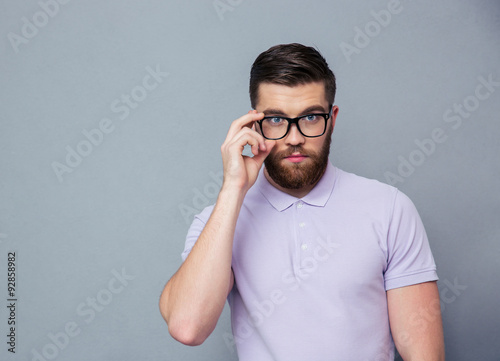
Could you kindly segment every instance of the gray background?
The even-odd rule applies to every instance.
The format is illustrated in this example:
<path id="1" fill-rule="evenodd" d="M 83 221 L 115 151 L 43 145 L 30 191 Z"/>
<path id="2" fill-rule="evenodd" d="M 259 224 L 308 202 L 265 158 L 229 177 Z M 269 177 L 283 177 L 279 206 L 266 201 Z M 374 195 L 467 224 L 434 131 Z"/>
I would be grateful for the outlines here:
<path id="1" fill-rule="evenodd" d="M 34 351 L 45 351 L 55 360 L 237 360 L 221 337 L 230 330 L 227 308 L 212 336 L 201 347 L 186 347 L 172 340 L 156 306 L 163 286 L 179 266 L 190 215 L 216 198 L 217 183 L 212 175 L 221 172 L 220 147 L 231 121 L 249 111 L 248 76 L 250 65 L 259 53 L 278 43 L 298 42 L 319 47 L 337 76 L 339 113 L 332 146 L 332 162 L 345 170 L 387 182 L 386 171 L 402 177 L 396 185 L 414 201 L 425 224 L 438 267 L 448 361 L 500 361 L 500 314 L 498 310 L 500 255 L 499 125 L 500 87 L 494 87 L 487 99 L 473 100 L 481 77 L 500 81 L 500 3 L 496 1 L 402 1 L 386 26 L 374 25 L 373 13 L 388 8 L 389 1 L 189 1 L 73 1 L 51 8 L 52 16 L 40 14 L 42 7 L 37 1 L 0 1 L 0 110 L 0 267 L 0 335 L 7 335 L 6 253 L 16 251 L 17 281 L 17 354 L 7 353 L 6 336 L 1 336 L 1 360 L 31 360 Z M 79 143 L 89 154 L 58 179 L 52 162 L 65 163 L 69 147 L 75 151 Z M 112 121 L 111 132 L 87 149 L 83 132 L 97 128 L 104 117 Z M 442 129 L 444 140 L 422 158 L 415 141 L 430 138 L 436 128 Z M 128 114 L 111 110 L 111 103 L 132 91 L 140 100 Z M 344 55 L 341 44 L 355 46 L 356 27 L 374 35 L 351 56 Z M 153 90 L 140 90 L 148 67 L 167 73 Z M 118 292 L 111 294 L 109 283 L 115 276 L 112 270 L 132 276 Z M 447 123 L 445 113 L 465 101 L 472 110 Z M 23 28 L 31 36 L 24 19 L 38 24 L 36 34 L 20 43 Z M 73 337 L 61 336 L 67 324 L 78 326 L 79 334 Z M 102 304 L 91 321 L 89 299 L 97 298 Z M 416 165 L 412 171 L 399 165 L 412 157 Z M 62 347 L 53 350 L 50 335 L 57 336 Z M 225 4 L 225 12 L 218 14 L 216 5 Z"/>

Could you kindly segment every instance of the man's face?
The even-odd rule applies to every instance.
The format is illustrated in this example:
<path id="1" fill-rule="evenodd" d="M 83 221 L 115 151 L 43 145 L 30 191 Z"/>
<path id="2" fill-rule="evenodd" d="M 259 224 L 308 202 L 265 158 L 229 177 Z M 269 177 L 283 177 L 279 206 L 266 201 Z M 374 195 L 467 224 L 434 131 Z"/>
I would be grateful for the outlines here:
<path id="1" fill-rule="evenodd" d="M 277 140 L 273 149 L 265 161 L 265 174 L 269 181 L 283 190 L 295 190 L 294 194 L 303 196 L 310 191 L 323 175 L 327 165 L 332 133 L 339 107 L 334 106 L 332 116 L 328 120 L 326 133 L 319 137 L 311 138 L 303 136 L 298 130 L 296 125 L 292 125 L 289 132 L 283 139 Z M 263 113 L 267 116 L 283 116 L 292 118 L 313 113 L 330 113 L 329 105 L 325 97 L 325 87 L 321 81 L 293 87 L 267 83 L 260 84 L 256 110 Z M 255 129 L 260 130 L 257 124 Z"/>

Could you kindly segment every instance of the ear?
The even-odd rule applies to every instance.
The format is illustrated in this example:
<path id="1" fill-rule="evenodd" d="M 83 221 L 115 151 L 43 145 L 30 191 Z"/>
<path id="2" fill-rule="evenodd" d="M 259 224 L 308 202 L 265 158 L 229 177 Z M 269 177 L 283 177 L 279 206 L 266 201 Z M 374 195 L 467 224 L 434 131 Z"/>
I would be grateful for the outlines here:
<path id="1" fill-rule="evenodd" d="M 332 124 L 331 131 L 333 134 L 333 130 L 335 126 L 336 120 L 336 118 L 338 114 L 339 110 L 338 106 L 333 106 L 332 111 L 331 118 Z"/>

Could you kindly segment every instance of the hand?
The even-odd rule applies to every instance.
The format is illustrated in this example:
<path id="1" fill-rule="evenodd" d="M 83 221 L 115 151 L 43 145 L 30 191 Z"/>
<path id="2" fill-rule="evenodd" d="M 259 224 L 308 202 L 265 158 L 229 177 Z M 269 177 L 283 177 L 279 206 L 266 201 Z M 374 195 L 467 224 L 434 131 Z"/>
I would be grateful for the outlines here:
<path id="1" fill-rule="evenodd" d="M 239 118 L 232 123 L 230 127 L 226 138 L 221 148 L 224 172 L 224 178 L 223 187 L 236 187 L 237 190 L 245 192 L 252 187 L 256 180 L 259 171 L 265 159 L 276 143 L 275 141 L 267 140 L 255 130 L 255 122 L 263 118 L 265 114 L 259 113 L 255 110 L 251 110 L 245 115 Z M 242 151 L 247 144 L 251 146 L 253 157 L 246 156 L 242 155 Z"/>

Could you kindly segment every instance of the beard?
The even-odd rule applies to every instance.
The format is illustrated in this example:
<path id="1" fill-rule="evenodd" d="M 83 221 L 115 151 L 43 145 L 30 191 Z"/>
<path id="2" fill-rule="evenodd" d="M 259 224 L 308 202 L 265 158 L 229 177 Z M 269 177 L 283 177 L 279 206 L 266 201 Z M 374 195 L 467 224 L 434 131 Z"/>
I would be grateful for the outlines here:
<path id="1" fill-rule="evenodd" d="M 266 158 L 264 163 L 269 176 L 276 184 L 286 189 L 300 189 L 304 187 L 313 185 L 317 183 L 324 173 L 327 167 L 331 141 L 331 126 L 326 133 L 325 140 L 319 152 L 307 152 L 300 146 L 293 146 L 283 151 L 274 153 L 272 151 Z M 308 156 L 309 161 L 305 164 L 298 163 L 294 163 L 283 166 L 281 162 L 284 158 L 293 154 L 295 152 L 299 152 L 304 155 Z"/>

